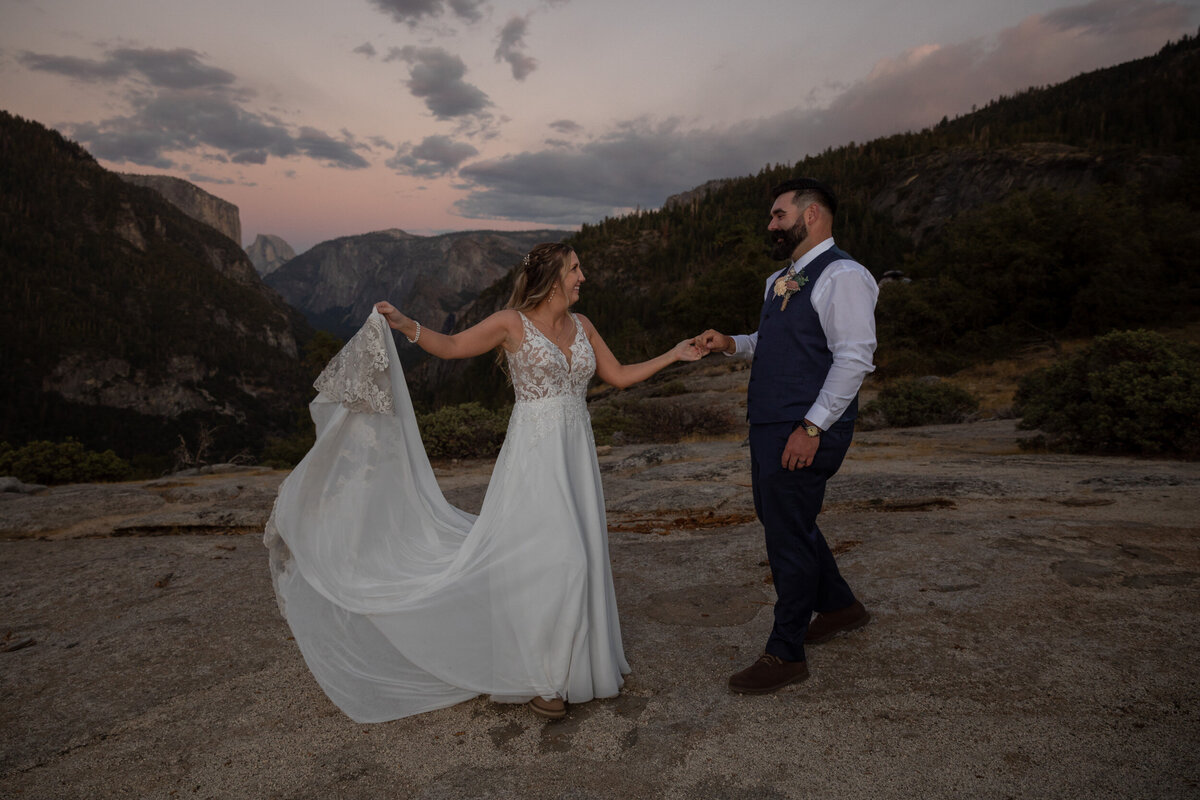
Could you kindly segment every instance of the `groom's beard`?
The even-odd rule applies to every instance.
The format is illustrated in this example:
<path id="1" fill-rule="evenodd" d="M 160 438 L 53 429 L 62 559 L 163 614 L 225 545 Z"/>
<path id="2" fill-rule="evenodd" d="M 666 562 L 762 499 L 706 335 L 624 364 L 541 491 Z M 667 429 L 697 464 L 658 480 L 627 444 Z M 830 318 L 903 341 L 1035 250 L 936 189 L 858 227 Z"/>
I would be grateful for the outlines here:
<path id="1" fill-rule="evenodd" d="M 776 239 L 770 256 L 775 260 L 791 260 L 791 255 L 795 250 L 808 236 L 807 226 L 801 219 L 790 229 L 775 233 Z"/>

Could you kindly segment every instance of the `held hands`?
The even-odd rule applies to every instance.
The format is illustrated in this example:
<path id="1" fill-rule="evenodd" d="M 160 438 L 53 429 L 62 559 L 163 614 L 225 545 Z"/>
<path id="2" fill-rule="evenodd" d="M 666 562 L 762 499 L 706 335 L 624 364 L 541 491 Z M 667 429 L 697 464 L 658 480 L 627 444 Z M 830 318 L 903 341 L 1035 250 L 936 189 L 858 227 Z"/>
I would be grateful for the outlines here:
<path id="1" fill-rule="evenodd" d="M 716 352 L 733 353 L 735 345 L 734 340 L 730 337 L 711 329 L 710 329 L 690 340 L 698 347 L 708 352 Z"/>
<path id="2" fill-rule="evenodd" d="M 696 339 L 689 339 L 680 342 L 672 348 L 671 353 L 675 360 L 680 361 L 696 361 L 702 358 L 708 354 L 708 350 L 696 344 Z"/>

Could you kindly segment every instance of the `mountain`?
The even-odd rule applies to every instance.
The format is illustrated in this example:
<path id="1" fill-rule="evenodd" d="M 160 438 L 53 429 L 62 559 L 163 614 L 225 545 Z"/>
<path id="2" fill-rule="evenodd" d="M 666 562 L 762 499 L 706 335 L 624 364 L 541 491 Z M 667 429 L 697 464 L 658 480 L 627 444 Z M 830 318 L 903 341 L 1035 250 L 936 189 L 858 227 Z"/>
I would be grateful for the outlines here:
<path id="1" fill-rule="evenodd" d="M 265 278 L 267 285 L 277 290 L 289 304 L 301 310 L 313 326 L 347 338 L 359 329 L 376 301 L 387 299 L 426 326 L 438 330 L 453 324 L 461 309 L 477 297 L 480 291 L 499 279 L 535 245 L 542 242 L 562 240 L 563 231 L 541 230 L 515 232 L 479 231 L 451 233 L 435 236 L 418 236 L 394 229 L 329 240 L 294 258 Z"/>
<path id="2" fill-rule="evenodd" d="M 190 217 L 219 231 L 235 242 L 241 243 L 241 227 L 239 210 L 237 206 L 211 194 L 180 178 L 162 175 L 145 175 L 126 173 L 115 173 L 122 179 L 133 184 L 153 189 Z"/>
<path id="3" fill-rule="evenodd" d="M 285 263 L 295 257 L 295 252 L 285 240 L 278 236 L 258 234 L 254 242 L 246 248 L 247 254 L 258 273 L 264 277 L 273 272 Z"/>
<path id="4" fill-rule="evenodd" d="M 1182 324 L 1194 319 L 1200 302 L 1200 38 L 1186 36 L 1155 55 L 991 101 L 977 111 L 912 132 L 834 148 L 748 176 L 713 181 L 671 198 L 663 207 L 587 225 L 565 241 L 577 249 L 588 278 L 576 309 L 590 317 L 620 359 L 642 359 L 710 326 L 729 333 L 755 330 L 761 306 L 763 279 L 779 265 L 768 258 L 765 231 L 772 185 L 803 174 L 829 182 L 840 198 L 834 228 L 839 244 L 880 277 L 886 270 L 903 269 L 913 282 L 888 285 L 877 308 L 879 375 L 954 371 L 974 360 L 1002 356 L 1028 344 L 1055 344 L 1059 336 L 1087 336 L 1121 327 Z M 504 378 L 486 358 L 467 362 L 429 363 L 410 373 L 415 397 L 428 404 L 476 400 L 492 405 L 505 401 Z M 507 294 L 501 281 L 459 315 L 459 329 L 502 307 Z"/>
<path id="5" fill-rule="evenodd" d="M 237 241 L 184 213 L 158 191 L 137 185 L 100 167 L 86 151 L 40 124 L 0 111 L 0 279 L 6 289 L 0 297 L 0 368 L 1 440 L 13 443 L 73 436 L 92 448 L 112 448 L 125 457 L 143 455 L 158 465 L 183 439 L 191 449 L 206 440 L 214 457 L 259 449 L 268 433 L 286 432 L 311 391 L 299 358 L 300 347 L 314 333 L 299 314 L 263 284 Z"/>

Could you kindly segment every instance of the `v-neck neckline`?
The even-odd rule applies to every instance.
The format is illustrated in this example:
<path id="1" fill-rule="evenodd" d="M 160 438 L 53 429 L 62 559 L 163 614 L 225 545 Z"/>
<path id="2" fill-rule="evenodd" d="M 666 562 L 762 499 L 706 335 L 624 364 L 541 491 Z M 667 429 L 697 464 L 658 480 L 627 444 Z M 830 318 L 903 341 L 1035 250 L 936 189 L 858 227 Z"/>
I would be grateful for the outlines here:
<path id="1" fill-rule="evenodd" d="M 570 344 L 565 351 L 550 337 L 543 331 L 537 325 L 534 321 L 522 312 L 522 316 L 537 333 L 562 355 L 566 363 L 568 374 L 573 370 L 573 355 L 574 345 L 579 333 L 579 324 L 572 313 L 567 315 L 574 327 L 574 330 L 570 340 Z"/>

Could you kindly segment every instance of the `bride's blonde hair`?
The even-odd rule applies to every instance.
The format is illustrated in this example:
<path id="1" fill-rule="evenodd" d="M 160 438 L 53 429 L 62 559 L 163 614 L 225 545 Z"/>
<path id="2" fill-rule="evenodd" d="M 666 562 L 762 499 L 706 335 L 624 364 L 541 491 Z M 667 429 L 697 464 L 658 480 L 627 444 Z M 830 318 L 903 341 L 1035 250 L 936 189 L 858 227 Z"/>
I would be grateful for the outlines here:
<path id="1" fill-rule="evenodd" d="M 570 246 L 560 243 L 544 243 L 535 246 L 523 259 L 515 278 L 512 292 L 505 308 L 526 311 L 532 309 L 549 296 L 559 286 L 562 273 L 574 251 Z"/>

